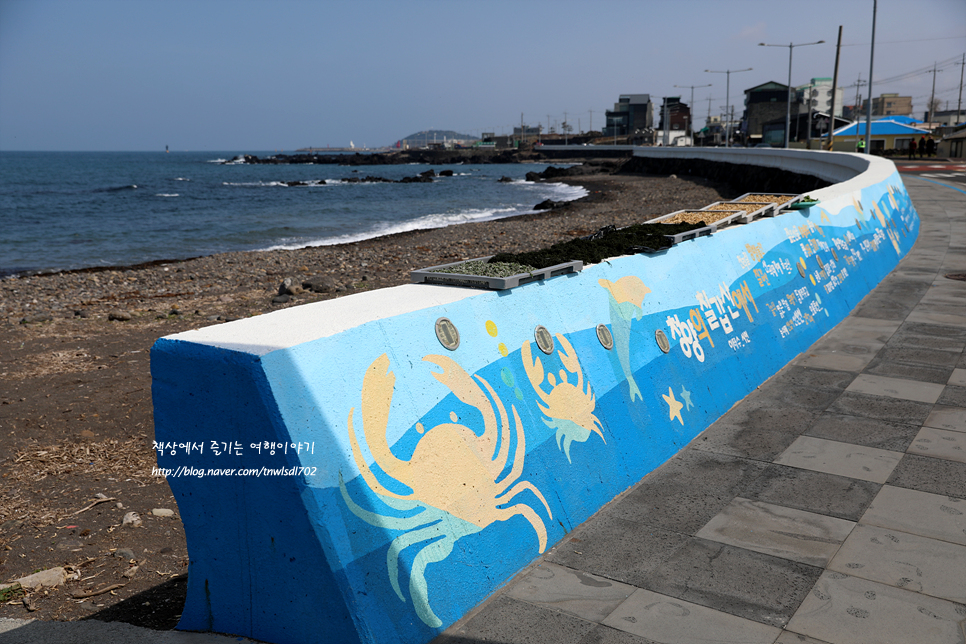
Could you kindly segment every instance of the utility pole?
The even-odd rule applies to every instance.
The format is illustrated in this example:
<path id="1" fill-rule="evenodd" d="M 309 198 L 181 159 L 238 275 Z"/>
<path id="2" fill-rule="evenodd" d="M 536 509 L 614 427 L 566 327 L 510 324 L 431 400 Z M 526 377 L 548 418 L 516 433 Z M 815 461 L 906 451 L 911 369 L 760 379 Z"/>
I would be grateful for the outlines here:
<path id="1" fill-rule="evenodd" d="M 730 104 L 730 73 L 736 73 L 750 71 L 754 68 L 747 68 L 749 69 L 735 70 L 725 70 L 721 71 L 705 70 L 706 73 L 726 73 L 726 115 Z M 731 122 L 730 118 L 726 125 L 726 148 L 730 148 L 730 128 Z"/>
<path id="2" fill-rule="evenodd" d="M 935 108 L 934 110 L 935 96 L 935 88 L 936 76 L 937 72 L 941 72 L 943 70 L 937 70 L 937 65 L 934 61 L 932 89 L 930 101 L 927 108 L 929 115 L 928 121 L 933 123 Z"/>
<path id="3" fill-rule="evenodd" d="M 966 54 L 964 54 L 961 64 L 961 77 L 960 84 L 959 97 L 957 107 L 957 111 L 956 124 L 960 123 L 960 116 L 962 100 L 963 82 L 963 72 L 966 67 Z"/>
<path id="4" fill-rule="evenodd" d="M 873 8 L 872 33 L 870 52 L 870 68 L 868 86 L 868 102 L 866 114 L 865 153 L 872 154 L 871 145 L 871 126 L 873 73 L 874 55 L 875 33 L 877 6 L 877 0 L 873 0 L 874 3 Z"/>
<path id="5" fill-rule="evenodd" d="M 840 55 L 842 35 L 842 26 L 840 25 L 838 31 L 838 38 L 836 52 L 835 64 L 833 77 L 832 96 L 830 105 L 829 120 L 829 138 L 827 148 L 830 152 L 833 148 L 833 137 L 836 101 L 837 86 L 838 80 Z"/>
<path id="6" fill-rule="evenodd" d="M 565 139 L 565 145 L 569 144 L 568 143 L 567 128 L 567 113 L 565 110 L 564 115 L 564 119 L 562 127 L 563 131 L 564 129 Z"/>
<path id="7" fill-rule="evenodd" d="M 812 108 L 814 87 L 814 79 L 812 79 L 809 84 L 808 101 L 808 105 L 807 134 L 806 139 L 807 145 L 806 149 L 811 150 L 812 116 L 813 112 Z"/>
<path id="8" fill-rule="evenodd" d="M 593 110 L 594 111 L 593 109 L 589 110 L 590 118 L 589 127 L 589 131 L 593 132 L 592 123 Z"/>
<path id="9" fill-rule="evenodd" d="M 674 85 L 675 88 L 690 88 L 691 92 L 689 107 L 689 112 L 686 124 L 686 130 L 689 134 L 691 143 L 690 144 L 693 148 L 693 132 L 690 132 L 692 121 L 691 115 L 694 110 L 694 88 L 712 87 L 711 83 L 706 85 L 700 85 L 682 86 Z"/>

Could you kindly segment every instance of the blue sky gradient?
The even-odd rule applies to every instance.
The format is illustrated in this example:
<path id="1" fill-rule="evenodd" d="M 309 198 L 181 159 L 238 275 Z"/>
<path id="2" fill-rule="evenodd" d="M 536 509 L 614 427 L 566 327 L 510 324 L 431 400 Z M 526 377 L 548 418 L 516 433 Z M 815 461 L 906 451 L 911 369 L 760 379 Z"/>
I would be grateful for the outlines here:
<path id="1" fill-rule="evenodd" d="M 696 122 L 701 126 L 708 112 L 724 112 L 726 76 L 703 71 L 754 68 L 731 77 L 730 100 L 740 114 L 744 89 L 771 80 L 787 82 L 789 49 L 757 46 L 827 40 L 826 44 L 794 49 L 792 84 L 832 75 L 838 24 L 844 25 L 840 82 L 851 104 L 858 75 L 868 78 L 873 0 L 780 0 L 578 1 L 426 0 L 394 1 L 222 0 L 0 0 L 0 150 L 171 150 L 288 151 L 307 146 L 386 146 L 406 135 L 433 127 L 479 135 L 481 131 L 509 132 L 514 125 L 569 121 L 575 129 L 602 128 L 605 113 L 623 92 L 690 98 L 690 91 L 673 85 L 714 85 L 694 90 Z M 873 86 L 873 95 L 891 91 L 914 97 L 914 115 L 921 119 L 932 87 L 933 73 L 910 74 L 940 62 L 935 95 L 956 110 L 960 81 L 959 59 L 966 50 L 966 3 L 961 0 L 879 0 L 876 36 L 875 78 L 909 77 Z"/>

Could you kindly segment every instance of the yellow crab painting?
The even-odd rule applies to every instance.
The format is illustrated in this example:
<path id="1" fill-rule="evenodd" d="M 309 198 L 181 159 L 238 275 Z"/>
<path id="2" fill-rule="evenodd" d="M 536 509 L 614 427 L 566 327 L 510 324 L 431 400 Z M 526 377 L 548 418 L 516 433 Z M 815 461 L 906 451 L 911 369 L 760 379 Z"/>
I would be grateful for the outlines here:
<path id="1" fill-rule="evenodd" d="M 440 424 L 427 431 L 418 423 L 415 428 L 422 434 L 409 461 L 394 456 L 386 437 L 395 380 L 386 353 L 372 361 L 363 379 L 361 412 L 362 429 L 369 452 L 381 471 L 379 475 L 366 463 L 354 423 L 355 407 L 348 412 L 348 435 L 354 460 L 367 486 L 390 508 L 417 513 L 403 517 L 386 516 L 364 509 L 351 499 L 340 473 L 340 491 L 351 513 L 372 525 L 386 529 L 407 531 L 392 540 L 387 555 L 387 568 L 391 585 L 400 600 L 406 601 L 399 582 L 399 558 L 405 548 L 419 544 L 409 577 L 409 590 L 417 615 L 427 625 L 438 628 L 443 624 L 431 609 L 425 571 L 428 565 L 448 558 L 458 538 L 479 532 L 495 522 L 522 515 L 534 528 L 541 554 L 546 549 L 547 531 L 543 518 L 525 502 L 508 506 L 519 493 L 529 490 L 542 504 L 550 520 L 553 516 L 544 495 L 531 483 L 521 479 L 527 447 L 518 410 L 511 405 L 512 427 L 505 407 L 488 382 L 479 376 L 473 377 L 447 356 L 429 355 L 422 359 L 443 369 L 431 374 L 462 402 L 476 409 L 482 417 L 482 434 L 459 423 L 457 413 L 450 411 L 450 423 Z M 404 495 L 388 489 L 379 478 L 392 479 L 397 490 L 400 483 L 412 490 Z M 516 441 L 509 473 L 500 478 L 509 461 L 511 442 Z"/>
<path id="2" fill-rule="evenodd" d="M 551 390 L 547 394 L 542 387 L 545 374 L 540 357 L 532 358 L 531 343 L 528 341 L 523 344 L 521 352 L 524 368 L 532 386 L 539 398 L 537 405 L 548 418 L 542 421 L 550 427 L 556 429 L 556 437 L 558 448 L 562 448 L 569 462 L 571 462 L 570 447 L 573 441 L 586 442 L 592 432 L 597 434 L 606 442 L 602 433 L 600 422 L 594 414 L 595 406 L 595 398 L 588 383 L 585 389 L 582 370 L 573 347 L 565 337 L 559 333 L 554 335 L 563 349 L 557 353 L 565 369 L 559 371 L 559 382 L 553 373 L 546 374 L 546 378 Z M 576 385 L 568 381 L 568 371 L 576 376 Z"/>

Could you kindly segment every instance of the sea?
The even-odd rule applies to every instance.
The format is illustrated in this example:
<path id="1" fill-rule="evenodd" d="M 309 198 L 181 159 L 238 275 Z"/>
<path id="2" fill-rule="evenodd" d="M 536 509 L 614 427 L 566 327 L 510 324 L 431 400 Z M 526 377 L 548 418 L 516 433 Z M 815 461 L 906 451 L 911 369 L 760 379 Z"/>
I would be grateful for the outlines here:
<path id="1" fill-rule="evenodd" d="M 419 165 L 267 165 L 242 163 L 238 152 L 0 152 L 0 276 L 106 266 L 128 266 L 159 260 L 176 260 L 231 251 L 258 251 L 346 243 L 398 232 L 497 219 L 533 212 L 533 206 L 547 199 L 565 202 L 585 195 L 584 189 L 558 183 L 526 182 L 525 173 L 545 170 L 547 164 Z M 397 180 L 429 170 L 453 170 L 452 177 L 436 177 L 432 183 L 344 183 L 343 178 L 374 176 Z M 275 153 L 245 151 L 263 158 Z M 307 182 L 305 186 L 287 186 L 292 181 Z"/>

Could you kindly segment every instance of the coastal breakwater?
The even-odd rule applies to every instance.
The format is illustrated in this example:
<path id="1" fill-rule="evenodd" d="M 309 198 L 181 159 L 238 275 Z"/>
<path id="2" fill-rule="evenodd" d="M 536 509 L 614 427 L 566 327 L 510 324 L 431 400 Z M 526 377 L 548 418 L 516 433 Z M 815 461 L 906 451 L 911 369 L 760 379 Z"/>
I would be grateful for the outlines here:
<path id="1" fill-rule="evenodd" d="M 920 221 L 891 162 L 859 156 L 782 150 L 763 161 L 786 167 L 816 166 L 829 186 L 810 193 L 820 205 L 720 231 L 656 254 L 618 257 L 573 274 L 497 292 L 424 285 L 406 285 L 303 306 L 163 338 L 151 350 L 156 437 L 186 531 L 190 559 L 188 597 L 179 628 L 233 633 L 273 642 L 427 642 L 620 493 L 668 459 L 731 407 L 846 316 L 913 246 Z M 635 152 L 686 164 L 687 150 Z M 733 162 L 712 150 L 692 153 L 695 160 Z M 738 164 L 756 164 L 748 150 Z"/>

